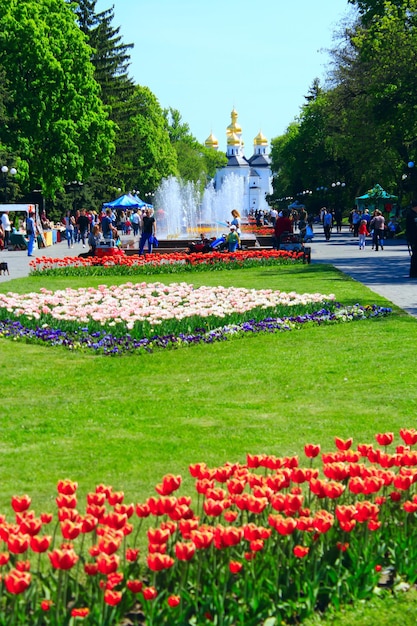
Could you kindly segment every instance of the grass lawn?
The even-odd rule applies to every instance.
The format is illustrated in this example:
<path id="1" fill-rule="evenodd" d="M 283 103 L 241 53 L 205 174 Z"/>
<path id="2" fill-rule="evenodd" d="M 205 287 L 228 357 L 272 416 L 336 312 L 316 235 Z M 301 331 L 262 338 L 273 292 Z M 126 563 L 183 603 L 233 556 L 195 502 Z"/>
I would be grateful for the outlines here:
<path id="1" fill-rule="evenodd" d="M 320 443 L 323 451 L 334 449 L 333 437 L 354 438 L 354 444 L 372 442 L 375 433 L 415 427 L 417 373 L 414 365 L 417 336 L 417 321 L 396 308 L 388 318 L 328 326 L 308 326 L 298 331 L 257 336 L 142 355 L 110 358 L 0 339 L 0 371 L 2 387 L 0 451 L 2 455 L 0 509 L 9 515 L 11 495 L 27 493 L 32 496 L 35 512 L 52 510 L 58 479 L 69 478 L 78 482 L 80 497 L 102 482 L 126 493 L 126 501 L 142 501 L 154 493 L 154 487 L 165 473 L 181 474 L 185 481 L 180 493 L 189 494 L 192 481 L 188 473 L 188 464 L 203 461 L 213 467 L 228 461 L 244 462 L 248 452 L 281 455 L 303 454 L 304 443 Z M 196 285 L 216 285 L 279 289 L 283 291 L 334 293 L 338 302 L 386 305 L 390 303 L 328 265 L 304 265 L 136 278 L 141 282 L 192 282 Z M 126 278 L 28 278 L 1 284 L 1 291 L 35 291 L 43 287 L 52 289 L 127 282 Z M 356 612 L 351 621 L 340 615 L 328 624 L 386 623 L 362 621 Z M 389 602 L 376 607 L 373 617 L 390 611 Z"/>
<path id="2" fill-rule="evenodd" d="M 79 481 L 81 493 L 103 481 L 125 491 L 128 499 L 139 500 L 148 497 L 164 473 L 173 472 L 188 478 L 188 463 L 204 461 L 213 467 L 226 461 L 244 461 L 246 453 L 301 454 L 305 442 L 320 443 L 325 451 L 335 436 L 353 436 L 356 443 L 371 441 L 376 432 L 415 426 L 416 372 L 413 364 L 417 333 L 417 321 L 397 310 L 387 319 L 308 328 L 288 333 L 254 336 L 215 344 L 120 358 L 102 357 L 2 340 L 0 358 L 2 386 L 2 465 L 0 507 L 9 504 L 12 493 L 31 493 L 35 507 L 47 507 L 58 479 L 67 477 Z M 388 303 L 383 299 L 329 266 L 276 267 L 156 277 L 163 282 L 190 281 L 197 285 L 234 285 L 258 288 L 269 287 L 285 291 L 335 293 L 337 299 L 346 304 Z M 3 290 L 22 291 L 103 284 L 107 280 L 102 278 L 23 279 L 2 285 Z"/>

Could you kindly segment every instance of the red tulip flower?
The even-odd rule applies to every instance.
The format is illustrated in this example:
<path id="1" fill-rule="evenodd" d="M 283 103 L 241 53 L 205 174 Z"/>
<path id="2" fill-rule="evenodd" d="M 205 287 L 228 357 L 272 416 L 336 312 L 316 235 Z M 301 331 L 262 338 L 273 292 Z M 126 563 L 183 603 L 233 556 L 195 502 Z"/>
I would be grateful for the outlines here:
<path id="1" fill-rule="evenodd" d="M 385 433 L 379 433 L 375 435 L 375 438 L 378 444 L 382 446 L 387 446 L 391 444 L 393 442 L 394 438 L 394 434 L 392 432 L 389 432 Z"/>
<path id="2" fill-rule="evenodd" d="M 175 553 L 178 560 L 188 561 L 191 560 L 195 553 L 196 547 L 193 542 L 184 543 L 178 542 L 175 545 Z"/>
<path id="3" fill-rule="evenodd" d="M 22 554 L 28 549 L 30 540 L 30 536 L 21 534 L 10 534 L 7 540 L 7 544 L 9 552 L 16 554 Z"/>
<path id="4" fill-rule="evenodd" d="M 71 616 L 75 618 L 84 618 L 88 616 L 90 612 L 90 609 L 86 607 L 82 608 L 73 608 L 71 611 Z"/>
<path id="5" fill-rule="evenodd" d="M 106 590 L 104 594 L 104 602 L 109 605 L 112 606 L 116 606 L 121 602 L 122 598 L 122 592 L 118 591 L 110 590 Z"/>
<path id="6" fill-rule="evenodd" d="M 353 440 L 352 438 L 348 438 L 347 440 L 344 440 L 338 437 L 335 437 L 335 444 L 338 449 L 339 450 L 344 451 L 348 450 L 352 446 Z"/>
<path id="7" fill-rule="evenodd" d="M 16 513 L 20 513 L 28 510 L 31 504 L 31 498 L 27 495 L 23 495 L 21 496 L 13 496 L 11 502 L 12 507 L 13 509 Z"/>
<path id="8" fill-rule="evenodd" d="M 137 594 L 138 593 L 142 591 L 143 585 L 142 581 L 138 580 L 128 580 L 126 583 L 127 588 L 133 593 Z"/>
<path id="9" fill-rule="evenodd" d="M 108 575 L 114 572 L 118 569 L 120 559 L 119 559 L 118 555 L 114 554 L 110 555 L 104 554 L 100 554 L 97 558 L 97 563 L 98 571 L 102 574 Z"/>
<path id="10" fill-rule="evenodd" d="M 60 480 L 57 485 L 57 489 L 58 493 L 68 495 L 73 495 L 76 491 L 78 487 L 78 483 L 72 481 L 68 479 L 63 479 L 65 480 Z"/>
<path id="11" fill-rule="evenodd" d="M 149 516 L 150 514 L 150 509 L 148 505 L 149 504 L 139 504 L 139 502 L 136 506 L 136 513 L 139 518 L 145 518 Z"/>
<path id="12" fill-rule="evenodd" d="M 237 574 L 242 570 L 243 566 L 243 564 L 237 561 L 230 561 L 229 566 L 229 571 L 233 574 Z"/>
<path id="13" fill-rule="evenodd" d="M 304 451 L 307 458 L 314 458 L 318 456 L 320 452 L 320 445 L 310 444 L 306 444 L 304 448 Z"/>
<path id="14" fill-rule="evenodd" d="M 34 553 L 41 553 L 46 552 L 49 548 L 51 543 L 52 537 L 50 536 L 44 536 L 36 535 L 30 538 L 30 547 Z"/>
<path id="15" fill-rule="evenodd" d="M 148 566 L 151 570 L 156 572 L 171 568 L 175 562 L 173 558 L 165 554 L 155 553 L 151 553 L 153 554 L 148 554 L 147 561 Z"/>
<path id="16" fill-rule="evenodd" d="M 115 506 L 117 504 L 122 504 L 122 503 L 124 499 L 124 492 L 120 491 L 118 492 L 112 492 L 108 494 L 107 498 L 108 502 L 111 506 Z"/>
<path id="17" fill-rule="evenodd" d="M 151 587 L 147 587 L 142 590 L 142 593 L 145 600 L 152 600 L 156 598 L 157 596 L 157 592 L 155 588 L 156 587 L 149 586 Z"/>
<path id="18" fill-rule="evenodd" d="M 415 445 L 417 442 L 417 430 L 413 428 L 409 428 L 411 429 L 400 429 L 400 435 L 406 445 Z"/>
<path id="19" fill-rule="evenodd" d="M 56 549 L 53 551 L 48 553 L 48 556 L 52 565 L 55 569 L 68 570 L 72 568 L 77 562 L 79 558 L 73 549 Z"/>
<path id="20" fill-rule="evenodd" d="M 41 601 L 40 606 L 42 611 L 47 612 L 50 610 L 53 605 L 53 601 L 48 599 L 46 599 Z"/>
<path id="21" fill-rule="evenodd" d="M 293 551 L 294 555 L 298 558 L 304 558 L 308 555 L 309 551 L 309 548 L 305 546 L 297 545 L 293 548 Z"/>
<path id="22" fill-rule="evenodd" d="M 180 604 L 180 596 L 176 595 L 170 595 L 167 600 L 168 605 L 172 608 L 174 608 Z"/>
<path id="23" fill-rule="evenodd" d="M 139 553 L 139 549 L 127 548 L 125 553 L 126 559 L 129 562 L 136 562 L 138 558 Z"/>
<path id="24" fill-rule="evenodd" d="M 82 524 L 80 523 L 74 522 L 68 519 L 61 522 L 61 532 L 64 539 L 72 541 L 78 537 L 81 532 L 82 528 Z"/>
<path id="25" fill-rule="evenodd" d="M 29 586 L 31 581 L 31 574 L 28 572 L 21 572 L 16 569 L 12 569 L 9 573 L 4 576 L 4 583 L 8 592 L 15 595 L 19 594 L 24 593 Z"/>

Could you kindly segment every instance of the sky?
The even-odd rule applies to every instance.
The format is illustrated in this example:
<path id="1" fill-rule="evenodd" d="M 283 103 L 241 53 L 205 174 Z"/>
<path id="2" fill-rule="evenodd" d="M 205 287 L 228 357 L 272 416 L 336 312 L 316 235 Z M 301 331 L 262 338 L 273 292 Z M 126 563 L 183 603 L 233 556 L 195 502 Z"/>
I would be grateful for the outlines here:
<path id="1" fill-rule="evenodd" d="M 353 8 L 345 0 L 209 0 L 96 0 L 96 13 L 114 7 L 113 27 L 119 27 L 123 43 L 133 43 L 129 72 L 135 83 L 149 87 L 158 100 L 161 107 L 177 109 L 197 140 L 203 144 L 212 131 L 219 142 L 219 149 L 226 152 L 226 129 L 231 121 L 230 113 L 234 107 L 238 113 L 246 156 L 252 156 L 254 137 L 261 131 L 268 140 L 283 134 L 288 126 L 298 115 L 314 79 L 318 77 L 323 84 L 329 68 L 330 58 L 328 50 L 336 45 L 334 37 Z"/>

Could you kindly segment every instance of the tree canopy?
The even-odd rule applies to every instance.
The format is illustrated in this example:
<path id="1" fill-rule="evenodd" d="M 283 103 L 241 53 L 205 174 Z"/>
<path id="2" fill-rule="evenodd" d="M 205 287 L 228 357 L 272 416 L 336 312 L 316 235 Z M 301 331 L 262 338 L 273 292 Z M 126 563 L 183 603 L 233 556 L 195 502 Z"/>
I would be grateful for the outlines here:
<path id="1" fill-rule="evenodd" d="M 5 72 L 10 98 L 5 104 L 8 124 L 0 129 L 0 140 L 29 164 L 29 186 L 41 187 L 47 195 L 53 195 L 66 181 L 78 178 L 85 178 L 99 165 L 107 162 L 114 148 L 114 129 L 100 97 L 100 90 L 94 78 L 94 68 L 90 60 L 91 51 L 75 21 L 75 17 L 71 8 L 60 0 L 0 0 L 0 65 Z"/>

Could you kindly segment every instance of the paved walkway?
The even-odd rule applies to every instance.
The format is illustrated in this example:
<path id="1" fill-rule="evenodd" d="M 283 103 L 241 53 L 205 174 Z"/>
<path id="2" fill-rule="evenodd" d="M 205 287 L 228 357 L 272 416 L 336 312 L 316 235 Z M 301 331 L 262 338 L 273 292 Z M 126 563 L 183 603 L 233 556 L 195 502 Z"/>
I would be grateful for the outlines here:
<path id="1" fill-rule="evenodd" d="M 311 245 L 312 249 L 312 263 L 329 263 L 384 297 L 417 318 L 417 280 L 408 279 L 410 258 L 405 241 L 395 240 L 387 240 L 383 250 L 376 252 L 371 249 L 371 244 L 369 238 L 365 250 L 359 250 L 357 241 L 353 237 L 345 228 L 341 234 L 333 233 L 329 242 L 325 241 L 321 226 L 316 226 L 314 239 Z M 15 278 L 21 278 L 29 275 L 29 263 L 30 259 L 25 251 L 15 251 L 11 252 L 4 250 L 0 253 L 0 262 L 8 262 L 10 275 L 0 274 L 0 284 Z M 35 251 L 35 256 L 44 256 L 52 258 L 62 258 L 66 256 L 77 256 L 84 251 L 81 244 L 75 244 L 73 249 L 68 249 L 67 242 L 62 242 L 50 247 Z"/>

